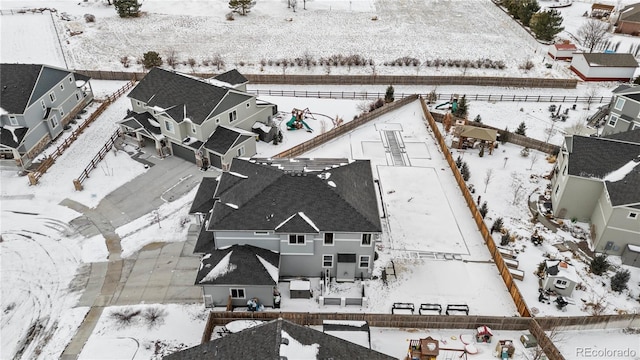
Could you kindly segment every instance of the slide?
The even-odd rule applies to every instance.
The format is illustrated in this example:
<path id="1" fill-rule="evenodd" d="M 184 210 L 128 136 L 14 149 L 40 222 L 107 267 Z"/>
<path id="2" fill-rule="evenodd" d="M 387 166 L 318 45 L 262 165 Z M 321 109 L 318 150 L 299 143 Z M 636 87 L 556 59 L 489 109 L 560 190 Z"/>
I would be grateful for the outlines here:
<path id="1" fill-rule="evenodd" d="M 295 126 L 296 118 L 295 114 L 294 116 L 292 116 L 290 120 L 286 123 L 287 128 L 290 130 L 296 130 L 297 128 Z"/>
<path id="2" fill-rule="evenodd" d="M 439 109 L 444 106 L 446 106 L 450 104 L 450 102 L 446 102 L 441 104 L 440 104 L 435 107 L 435 109 Z"/>
<path id="3" fill-rule="evenodd" d="M 306 128 L 308 132 L 312 132 L 314 130 L 303 120 L 301 120 L 301 122 L 305 128 Z"/>

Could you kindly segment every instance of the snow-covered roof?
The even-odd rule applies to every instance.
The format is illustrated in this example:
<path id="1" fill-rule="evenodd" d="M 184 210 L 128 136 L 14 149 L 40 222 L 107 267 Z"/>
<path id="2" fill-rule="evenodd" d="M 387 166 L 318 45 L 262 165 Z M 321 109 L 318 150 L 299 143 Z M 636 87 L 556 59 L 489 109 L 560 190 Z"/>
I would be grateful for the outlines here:
<path id="1" fill-rule="evenodd" d="M 306 280 L 291 280 L 290 283 L 290 290 L 297 290 L 299 291 L 310 290 L 310 281 Z"/>
<path id="2" fill-rule="evenodd" d="M 201 283 L 210 282 L 222 276 L 235 270 L 238 267 L 234 264 L 230 264 L 230 259 L 233 252 L 234 251 L 230 251 L 208 272 L 206 276 L 202 278 L 199 282 Z M 207 254 L 208 256 L 203 257 L 202 261 L 210 258 L 210 254 Z M 201 268 L 206 267 L 206 265 L 203 266 L 203 264 L 201 261 Z"/>
<path id="3" fill-rule="evenodd" d="M 563 261 L 559 260 L 546 260 L 547 276 L 549 277 L 564 278 L 571 281 L 575 283 L 580 283 L 581 279 L 577 273 L 576 269 L 571 265 Z M 553 275 L 548 272 L 550 268 L 557 268 L 558 271 L 557 274 Z"/>
<path id="4" fill-rule="evenodd" d="M 289 335 L 286 331 L 282 330 L 281 339 L 287 339 L 287 342 L 282 342 L 280 346 L 280 358 L 306 360 L 317 359 L 319 351 L 319 344 L 316 343 L 307 345 L 302 344 L 293 337 Z"/>
<path id="5" fill-rule="evenodd" d="M 611 172 L 604 177 L 603 180 L 612 182 L 621 181 L 640 164 L 640 161 L 636 161 L 635 159 L 628 162 L 621 167 Z M 640 160 L 640 153 L 637 158 Z"/>
<path id="6" fill-rule="evenodd" d="M 278 284 L 279 270 L 278 270 L 280 255 L 273 251 L 249 245 L 233 245 L 226 248 L 217 249 L 202 257 L 200 268 L 196 277 L 195 285 L 223 285 L 272 286 Z"/>

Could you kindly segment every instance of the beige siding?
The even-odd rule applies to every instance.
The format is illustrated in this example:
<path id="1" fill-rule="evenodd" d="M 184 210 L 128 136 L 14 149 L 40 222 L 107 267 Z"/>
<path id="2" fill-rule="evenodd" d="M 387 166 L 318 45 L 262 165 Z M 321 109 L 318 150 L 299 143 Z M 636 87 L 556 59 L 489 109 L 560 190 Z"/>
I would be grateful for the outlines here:
<path id="1" fill-rule="evenodd" d="M 596 251 L 603 252 L 614 255 L 620 255 L 628 243 L 629 244 L 640 246 L 640 210 L 626 207 L 615 207 L 612 210 L 609 220 L 600 237 L 596 239 L 595 247 Z M 638 213 L 635 219 L 629 218 L 630 212 Z"/>
<path id="2" fill-rule="evenodd" d="M 564 186 L 559 186 L 563 184 L 557 184 L 553 187 L 552 191 L 557 200 L 553 205 L 554 211 L 556 215 L 564 213 L 564 218 L 576 218 L 580 221 L 589 222 L 599 197 L 603 190 L 603 185 L 601 180 L 597 179 L 589 179 L 568 175 Z"/>

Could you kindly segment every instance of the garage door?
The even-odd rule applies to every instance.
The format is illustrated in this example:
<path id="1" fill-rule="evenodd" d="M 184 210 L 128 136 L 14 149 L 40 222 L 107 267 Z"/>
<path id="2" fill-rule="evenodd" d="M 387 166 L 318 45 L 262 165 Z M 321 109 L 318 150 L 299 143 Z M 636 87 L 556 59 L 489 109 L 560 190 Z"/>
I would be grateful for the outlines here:
<path id="1" fill-rule="evenodd" d="M 181 158 L 193 163 L 196 163 L 195 153 L 193 149 L 174 143 L 172 143 L 172 147 L 173 155 L 177 157 Z"/>

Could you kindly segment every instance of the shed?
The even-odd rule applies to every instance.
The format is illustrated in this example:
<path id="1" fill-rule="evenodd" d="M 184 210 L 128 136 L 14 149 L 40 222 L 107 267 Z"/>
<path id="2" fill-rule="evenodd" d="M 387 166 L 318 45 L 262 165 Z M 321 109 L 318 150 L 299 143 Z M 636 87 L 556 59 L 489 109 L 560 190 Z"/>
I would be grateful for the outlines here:
<path id="1" fill-rule="evenodd" d="M 570 68 L 575 73 L 584 81 L 628 81 L 633 78 L 635 72 L 638 67 L 638 63 L 632 54 L 626 53 L 575 53 L 572 59 Z"/>
<path id="2" fill-rule="evenodd" d="M 636 267 L 640 267 L 640 246 L 633 245 L 628 243 L 621 255 L 622 264 Z"/>
<path id="3" fill-rule="evenodd" d="M 262 141 L 267 142 L 271 142 L 277 137 L 279 132 L 277 127 L 267 125 L 261 122 L 257 122 L 252 125 L 252 131 L 257 134 L 258 134 L 258 138 Z"/>
<path id="4" fill-rule="evenodd" d="M 561 43 L 555 44 L 550 45 L 548 51 L 548 55 L 552 58 L 556 60 L 569 60 L 573 58 L 573 53 L 577 52 L 577 48 L 575 44 L 568 42 Z"/>
<path id="5" fill-rule="evenodd" d="M 311 298 L 311 292 L 310 281 L 306 280 L 292 280 L 290 283 L 290 298 L 294 299 L 295 298 L 307 299 Z"/>

